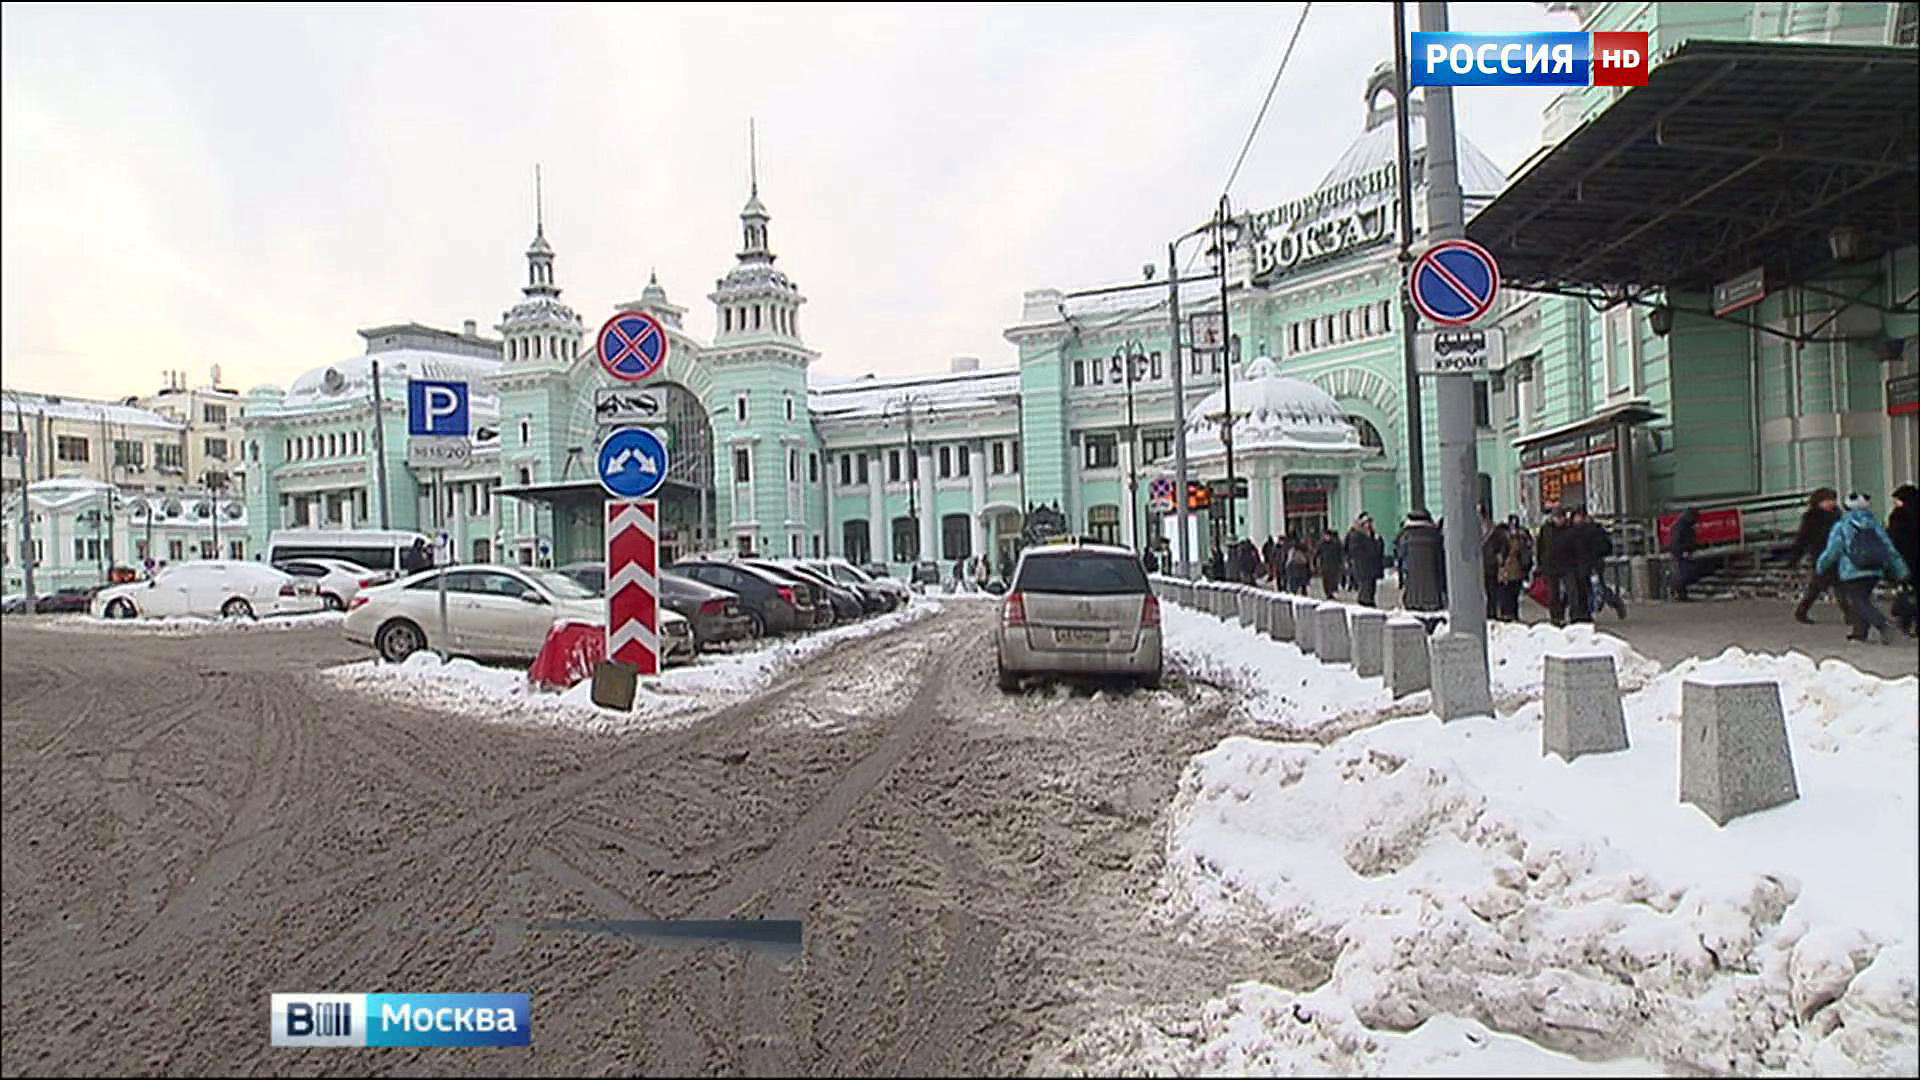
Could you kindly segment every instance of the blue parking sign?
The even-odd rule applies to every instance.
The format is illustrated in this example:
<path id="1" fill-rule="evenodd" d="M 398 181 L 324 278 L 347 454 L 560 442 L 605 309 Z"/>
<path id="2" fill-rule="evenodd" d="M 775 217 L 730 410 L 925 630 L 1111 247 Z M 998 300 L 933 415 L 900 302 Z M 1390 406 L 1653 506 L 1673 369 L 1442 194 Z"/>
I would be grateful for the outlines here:
<path id="1" fill-rule="evenodd" d="M 408 383 L 408 430 L 410 436 L 455 436 L 464 437 L 469 435 L 469 388 L 466 382 L 411 379 Z"/>

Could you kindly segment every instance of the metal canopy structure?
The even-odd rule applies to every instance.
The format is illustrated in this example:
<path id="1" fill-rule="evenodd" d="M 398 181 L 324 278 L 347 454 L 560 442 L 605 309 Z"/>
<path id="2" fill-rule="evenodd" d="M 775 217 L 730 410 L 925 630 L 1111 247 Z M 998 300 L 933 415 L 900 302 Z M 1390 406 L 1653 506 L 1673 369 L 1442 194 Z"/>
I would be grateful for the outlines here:
<path id="1" fill-rule="evenodd" d="M 1849 231 L 1855 262 L 1915 243 L 1920 223 L 1920 55 L 1911 47 L 1757 43 L 1692 40 L 1675 47 L 1651 69 L 1647 85 L 1629 90 L 1531 165 L 1467 226 L 1468 235 L 1497 255 L 1506 284 L 1527 289 L 1617 300 L 1658 289 L 1701 292 L 1758 266 L 1780 285 L 1802 283 L 1836 264 L 1830 238 L 1836 229 Z"/>

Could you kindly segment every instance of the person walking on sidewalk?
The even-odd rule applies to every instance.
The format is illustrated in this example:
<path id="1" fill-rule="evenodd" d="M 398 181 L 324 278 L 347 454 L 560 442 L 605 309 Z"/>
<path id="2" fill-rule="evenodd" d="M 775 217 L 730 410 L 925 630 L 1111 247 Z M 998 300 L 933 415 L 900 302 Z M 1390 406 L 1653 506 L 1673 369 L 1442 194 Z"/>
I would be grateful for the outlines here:
<path id="1" fill-rule="evenodd" d="M 1576 563 L 1574 570 L 1579 586 L 1584 589 L 1584 605 L 1577 621 L 1592 622 L 1599 606 L 1604 603 L 1612 608 L 1621 619 L 1627 618 L 1624 602 L 1605 580 L 1604 573 L 1607 558 L 1613 553 L 1613 545 L 1608 531 L 1583 508 L 1576 508 L 1573 513 L 1572 531 L 1575 537 L 1574 551 Z"/>
<path id="2" fill-rule="evenodd" d="M 1669 538 L 1668 549 L 1673 565 L 1671 582 L 1675 600 L 1681 602 L 1691 601 L 1687 590 L 1697 578 L 1697 566 L 1692 556 L 1698 545 L 1696 528 L 1699 516 L 1698 509 L 1689 508 L 1684 511 L 1674 525 Z"/>
<path id="3" fill-rule="evenodd" d="M 1483 589 L 1488 617 L 1499 619 L 1501 582 L 1500 576 L 1508 544 L 1508 526 L 1504 523 L 1495 521 L 1483 507 L 1482 520 L 1483 538 L 1481 548 L 1483 579 Z"/>
<path id="4" fill-rule="evenodd" d="M 1873 514 L 1869 497 L 1856 491 L 1847 497 L 1845 514 L 1831 532 L 1825 550 L 1816 564 L 1817 570 L 1834 575 L 1851 612 L 1849 640 L 1866 641 L 1869 628 L 1879 632 L 1883 644 L 1892 644 L 1892 631 L 1887 619 L 1874 603 L 1873 590 L 1882 578 L 1898 582 L 1908 577 L 1909 567 L 1895 548 L 1892 539 Z"/>
<path id="5" fill-rule="evenodd" d="M 1356 587 L 1359 604 L 1370 608 L 1376 606 L 1376 586 L 1384 571 L 1384 545 L 1374 528 L 1373 518 L 1363 511 L 1345 538 L 1344 547 L 1346 568 Z"/>
<path id="6" fill-rule="evenodd" d="M 1896 598 L 1893 613 L 1894 619 L 1904 633 L 1912 637 L 1920 626 L 1920 595 L 1916 595 L 1916 572 L 1920 570 L 1920 490 L 1912 484 L 1903 484 L 1892 492 L 1895 506 L 1888 519 L 1887 528 L 1894 547 L 1908 567 L 1906 582 Z"/>
<path id="7" fill-rule="evenodd" d="M 1499 574 L 1496 610 L 1496 618 L 1509 622 L 1518 622 L 1519 597 L 1534 567 L 1534 541 L 1515 517 L 1508 522 L 1504 535 L 1505 548 Z"/>
<path id="8" fill-rule="evenodd" d="M 1339 538 L 1330 528 L 1322 533 L 1315 559 L 1315 566 L 1322 583 L 1325 596 L 1329 600 L 1334 599 L 1341 582 L 1344 562 L 1344 549 Z"/>
<path id="9" fill-rule="evenodd" d="M 1562 506 L 1555 505 L 1551 510 L 1547 521 L 1542 524 L 1536 535 L 1536 572 L 1545 583 L 1548 595 L 1547 606 L 1552 624 L 1558 627 L 1566 625 L 1567 617 L 1566 570 L 1562 562 L 1562 555 L 1567 549 L 1561 540 L 1568 527 Z"/>
<path id="10" fill-rule="evenodd" d="M 1794 543 L 1786 557 L 1788 568 L 1796 567 L 1803 557 L 1815 562 L 1824 551 L 1831 531 L 1841 518 L 1838 506 L 1838 492 L 1831 488 L 1820 488 L 1810 496 L 1808 506 L 1801 519 Z M 1794 614 L 1796 622 L 1811 625 L 1810 610 L 1824 592 L 1831 591 L 1835 605 L 1846 618 L 1848 609 L 1834 579 L 1814 568 L 1810 572 Z"/>

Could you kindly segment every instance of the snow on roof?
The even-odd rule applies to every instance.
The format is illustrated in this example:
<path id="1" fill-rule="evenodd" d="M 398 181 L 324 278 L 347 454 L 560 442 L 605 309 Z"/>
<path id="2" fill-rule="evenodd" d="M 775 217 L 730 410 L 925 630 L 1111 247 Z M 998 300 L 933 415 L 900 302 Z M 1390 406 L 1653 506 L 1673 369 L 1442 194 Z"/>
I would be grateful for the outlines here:
<path id="1" fill-rule="evenodd" d="M 1273 360 L 1262 356 L 1249 365 L 1245 380 L 1235 386 L 1234 448 L 1242 454 L 1268 450 L 1359 453 L 1364 451 L 1356 431 L 1337 402 L 1328 392 L 1309 382 L 1280 375 Z M 1224 392 L 1217 389 L 1187 415 L 1189 457 L 1206 457 L 1224 452 L 1219 415 L 1224 411 Z"/>
<path id="2" fill-rule="evenodd" d="M 406 400 L 406 382 L 412 378 L 464 381 L 469 383 L 473 412 L 484 415 L 498 415 L 497 396 L 484 381 L 502 368 L 498 359 L 417 349 L 395 349 L 372 355 L 361 354 L 332 365 L 311 369 L 297 378 L 279 402 L 283 409 L 312 408 L 353 401 L 366 401 L 370 396 L 372 360 L 379 359 L 382 367 L 382 396 L 388 400 Z M 328 372 L 337 373 L 330 380 Z"/>
<path id="3" fill-rule="evenodd" d="M 1397 138 L 1395 124 L 1381 123 L 1365 131 L 1343 152 L 1318 186 L 1318 190 L 1372 173 L 1397 161 Z M 1506 184 L 1506 173 L 1462 133 L 1456 131 L 1459 180 L 1462 192 L 1468 196 L 1488 196 L 1498 193 Z M 1425 148 L 1425 124 L 1423 112 L 1416 109 L 1409 116 L 1409 140 L 1410 156 Z M 1416 170 L 1415 183 L 1421 183 L 1425 180 Z"/>
<path id="4" fill-rule="evenodd" d="M 820 418 L 834 418 L 881 415 L 889 404 L 909 393 L 935 408 L 947 410 L 996 407 L 1019 395 L 1019 372 L 1016 367 L 965 372 L 881 378 L 870 376 L 826 386 L 810 386 L 809 391 L 809 409 Z"/>
<path id="5" fill-rule="evenodd" d="M 13 414 L 22 408 L 29 417 L 44 415 L 49 418 L 79 420 L 97 423 L 104 421 L 111 426 L 134 426 L 155 427 L 177 432 L 185 430 L 185 425 L 151 410 L 130 405 L 57 395 L 19 393 L 17 404 L 14 393 L 10 392 L 0 401 L 10 429 L 14 426 Z"/>

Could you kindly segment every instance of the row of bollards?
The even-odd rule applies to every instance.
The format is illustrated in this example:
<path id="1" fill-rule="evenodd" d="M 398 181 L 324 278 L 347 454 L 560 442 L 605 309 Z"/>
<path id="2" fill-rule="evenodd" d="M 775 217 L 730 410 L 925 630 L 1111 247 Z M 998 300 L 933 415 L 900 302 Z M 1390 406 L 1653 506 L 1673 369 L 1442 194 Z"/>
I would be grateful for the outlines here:
<path id="1" fill-rule="evenodd" d="M 1494 714 L 1489 691 L 1471 672 L 1485 664 L 1481 640 L 1432 628 L 1419 619 L 1243 585 L 1155 576 L 1156 591 L 1177 603 L 1248 627 L 1329 663 L 1351 663 L 1357 675 L 1381 678 L 1395 699 L 1428 689 L 1441 721 Z M 1764 680 L 1693 677 L 1683 683 L 1678 797 L 1723 826 L 1735 818 L 1797 800 L 1798 790 L 1778 683 Z M 1556 754 L 1570 764 L 1584 755 L 1623 752 L 1630 749 L 1614 658 L 1604 653 L 1547 654 L 1543 668 L 1542 755 Z"/>

